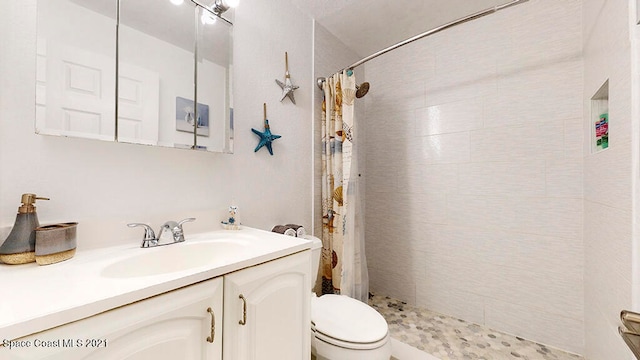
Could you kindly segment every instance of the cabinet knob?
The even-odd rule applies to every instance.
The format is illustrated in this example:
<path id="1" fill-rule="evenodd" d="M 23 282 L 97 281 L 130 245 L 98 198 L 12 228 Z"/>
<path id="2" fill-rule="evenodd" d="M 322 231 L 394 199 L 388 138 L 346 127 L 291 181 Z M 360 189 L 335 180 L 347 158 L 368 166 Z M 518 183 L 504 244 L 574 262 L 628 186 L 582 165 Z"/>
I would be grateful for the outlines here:
<path id="1" fill-rule="evenodd" d="M 210 332 L 210 336 L 206 338 L 207 342 L 212 343 L 214 342 L 215 332 L 215 315 L 213 310 L 212 310 L 211 307 L 207 308 L 207 312 L 210 313 L 211 317 L 211 323 Z"/>
<path id="2" fill-rule="evenodd" d="M 241 293 L 239 296 L 243 303 L 243 318 L 239 322 L 240 325 L 246 325 L 247 311 L 247 306 L 246 299 Z"/>

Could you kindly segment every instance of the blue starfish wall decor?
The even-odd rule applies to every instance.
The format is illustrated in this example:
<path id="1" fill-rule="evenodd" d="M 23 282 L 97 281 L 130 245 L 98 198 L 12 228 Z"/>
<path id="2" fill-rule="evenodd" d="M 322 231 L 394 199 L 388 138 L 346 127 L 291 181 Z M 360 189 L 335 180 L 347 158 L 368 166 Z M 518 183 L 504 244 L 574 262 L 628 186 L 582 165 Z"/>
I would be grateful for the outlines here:
<path id="1" fill-rule="evenodd" d="M 277 79 L 275 80 L 277 84 L 281 87 L 282 91 L 282 95 L 280 101 L 283 101 L 285 97 L 289 97 L 293 104 L 295 104 L 295 100 L 293 92 L 300 87 L 292 84 L 290 76 L 288 69 L 288 55 L 285 51 L 285 76 L 284 83 Z"/>
<path id="2" fill-rule="evenodd" d="M 260 137 L 260 141 L 254 150 L 256 152 L 265 145 L 271 156 L 273 154 L 272 145 L 272 141 L 282 137 L 279 135 L 272 134 L 270 130 L 270 126 L 268 120 L 266 116 L 266 103 L 264 103 L 264 115 L 265 131 L 261 132 L 253 128 L 250 130 L 254 133 Z"/>

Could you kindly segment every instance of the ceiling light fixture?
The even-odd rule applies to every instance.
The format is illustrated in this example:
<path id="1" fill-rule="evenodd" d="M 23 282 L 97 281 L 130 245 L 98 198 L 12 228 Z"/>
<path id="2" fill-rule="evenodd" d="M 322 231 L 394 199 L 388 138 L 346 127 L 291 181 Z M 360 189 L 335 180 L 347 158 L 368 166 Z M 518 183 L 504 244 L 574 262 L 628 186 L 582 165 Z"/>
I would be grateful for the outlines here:
<path id="1" fill-rule="evenodd" d="M 215 0 L 211 7 L 212 11 L 218 16 L 230 9 L 230 8 L 234 8 L 238 6 L 239 2 L 239 0 Z"/>
<path id="2" fill-rule="evenodd" d="M 183 5 L 184 0 L 170 0 L 171 3 L 177 6 L 181 5 L 182 3 Z"/>

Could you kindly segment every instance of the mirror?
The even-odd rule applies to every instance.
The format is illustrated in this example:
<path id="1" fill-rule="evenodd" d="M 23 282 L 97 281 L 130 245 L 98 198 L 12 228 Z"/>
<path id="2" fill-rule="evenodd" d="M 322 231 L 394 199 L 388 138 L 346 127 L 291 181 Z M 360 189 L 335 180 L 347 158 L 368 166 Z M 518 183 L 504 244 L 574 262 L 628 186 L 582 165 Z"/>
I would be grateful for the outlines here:
<path id="1" fill-rule="evenodd" d="M 120 0 L 120 20 L 118 44 L 118 141 L 174 147 L 189 148 L 193 142 L 193 121 L 189 123 L 183 120 L 188 114 L 192 121 L 195 93 L 194 77 L 195 67 L 196 20 L 195 16 L 196 6 L 188 1 L 177 7 L 168 1 L 148 0 Z M 177 118 L 178 113 L 183 119 Z"/>
<path id="2" fill-rule="evenodd" d="M 140 144 L 231 153 L 233 144 L 233 127 L 231 90 L 232 44 L 232 23 L 216 16 L 197 1 L 185 1 L 178 5 L 169 0 L 74 0 L 73 0 L 38 0 L 38 57 L 36 107 L 36 132 L 42 134 L 81 137 Z M 232 20 L 232 11 L 226 11 L 224 17 Z M 69 21 L 77 17 L 83 21 Z"/>
<path id="3" fill-rule="evenodd" d="M 117 3 L 113 1 L 96 2 L 94 7 L 90 8 L 81 3 L 67 0 L 39 0 L 37 8 L 36 114 L 36 133 L 52 135 L 79 137 L 115 141 L 115 136 L 116 40 L 116 23 Z"/>
<path id="4" fill-rule="evenodd" d="M 197 26 L 197 71 L 196 82 L 198 109 L 203 109 L 203 113 L 197 114 L 203 125 L 196 128 L 197 133 L 195 146 L 200 150 L 203 146 L 207 149 L 220 149 L 224 152 L 230 152 L 233 145 L 233 127 L 231 87 L 232 45 L 232 28 L 231 24 L 221 19 L 213 17 L 207 10 L 199 7 Z"/>

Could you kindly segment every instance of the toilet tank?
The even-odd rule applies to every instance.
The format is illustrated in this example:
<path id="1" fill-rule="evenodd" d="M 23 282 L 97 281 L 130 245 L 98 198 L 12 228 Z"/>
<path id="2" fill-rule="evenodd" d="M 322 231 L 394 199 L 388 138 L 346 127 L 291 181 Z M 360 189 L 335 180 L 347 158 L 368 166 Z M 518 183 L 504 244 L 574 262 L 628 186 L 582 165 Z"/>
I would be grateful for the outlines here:
<path id="1" fill-rule="evenodd" d="M 312 275 L 310 278 L 311 284 L 311 288 L 315 287 L 316 280 L 316 276 L 319 267 L 322 250 L 322 242 L 318 237 L 308 235 L 303 238 L 312 241 L 311 249 L 312 255 Z"/>

